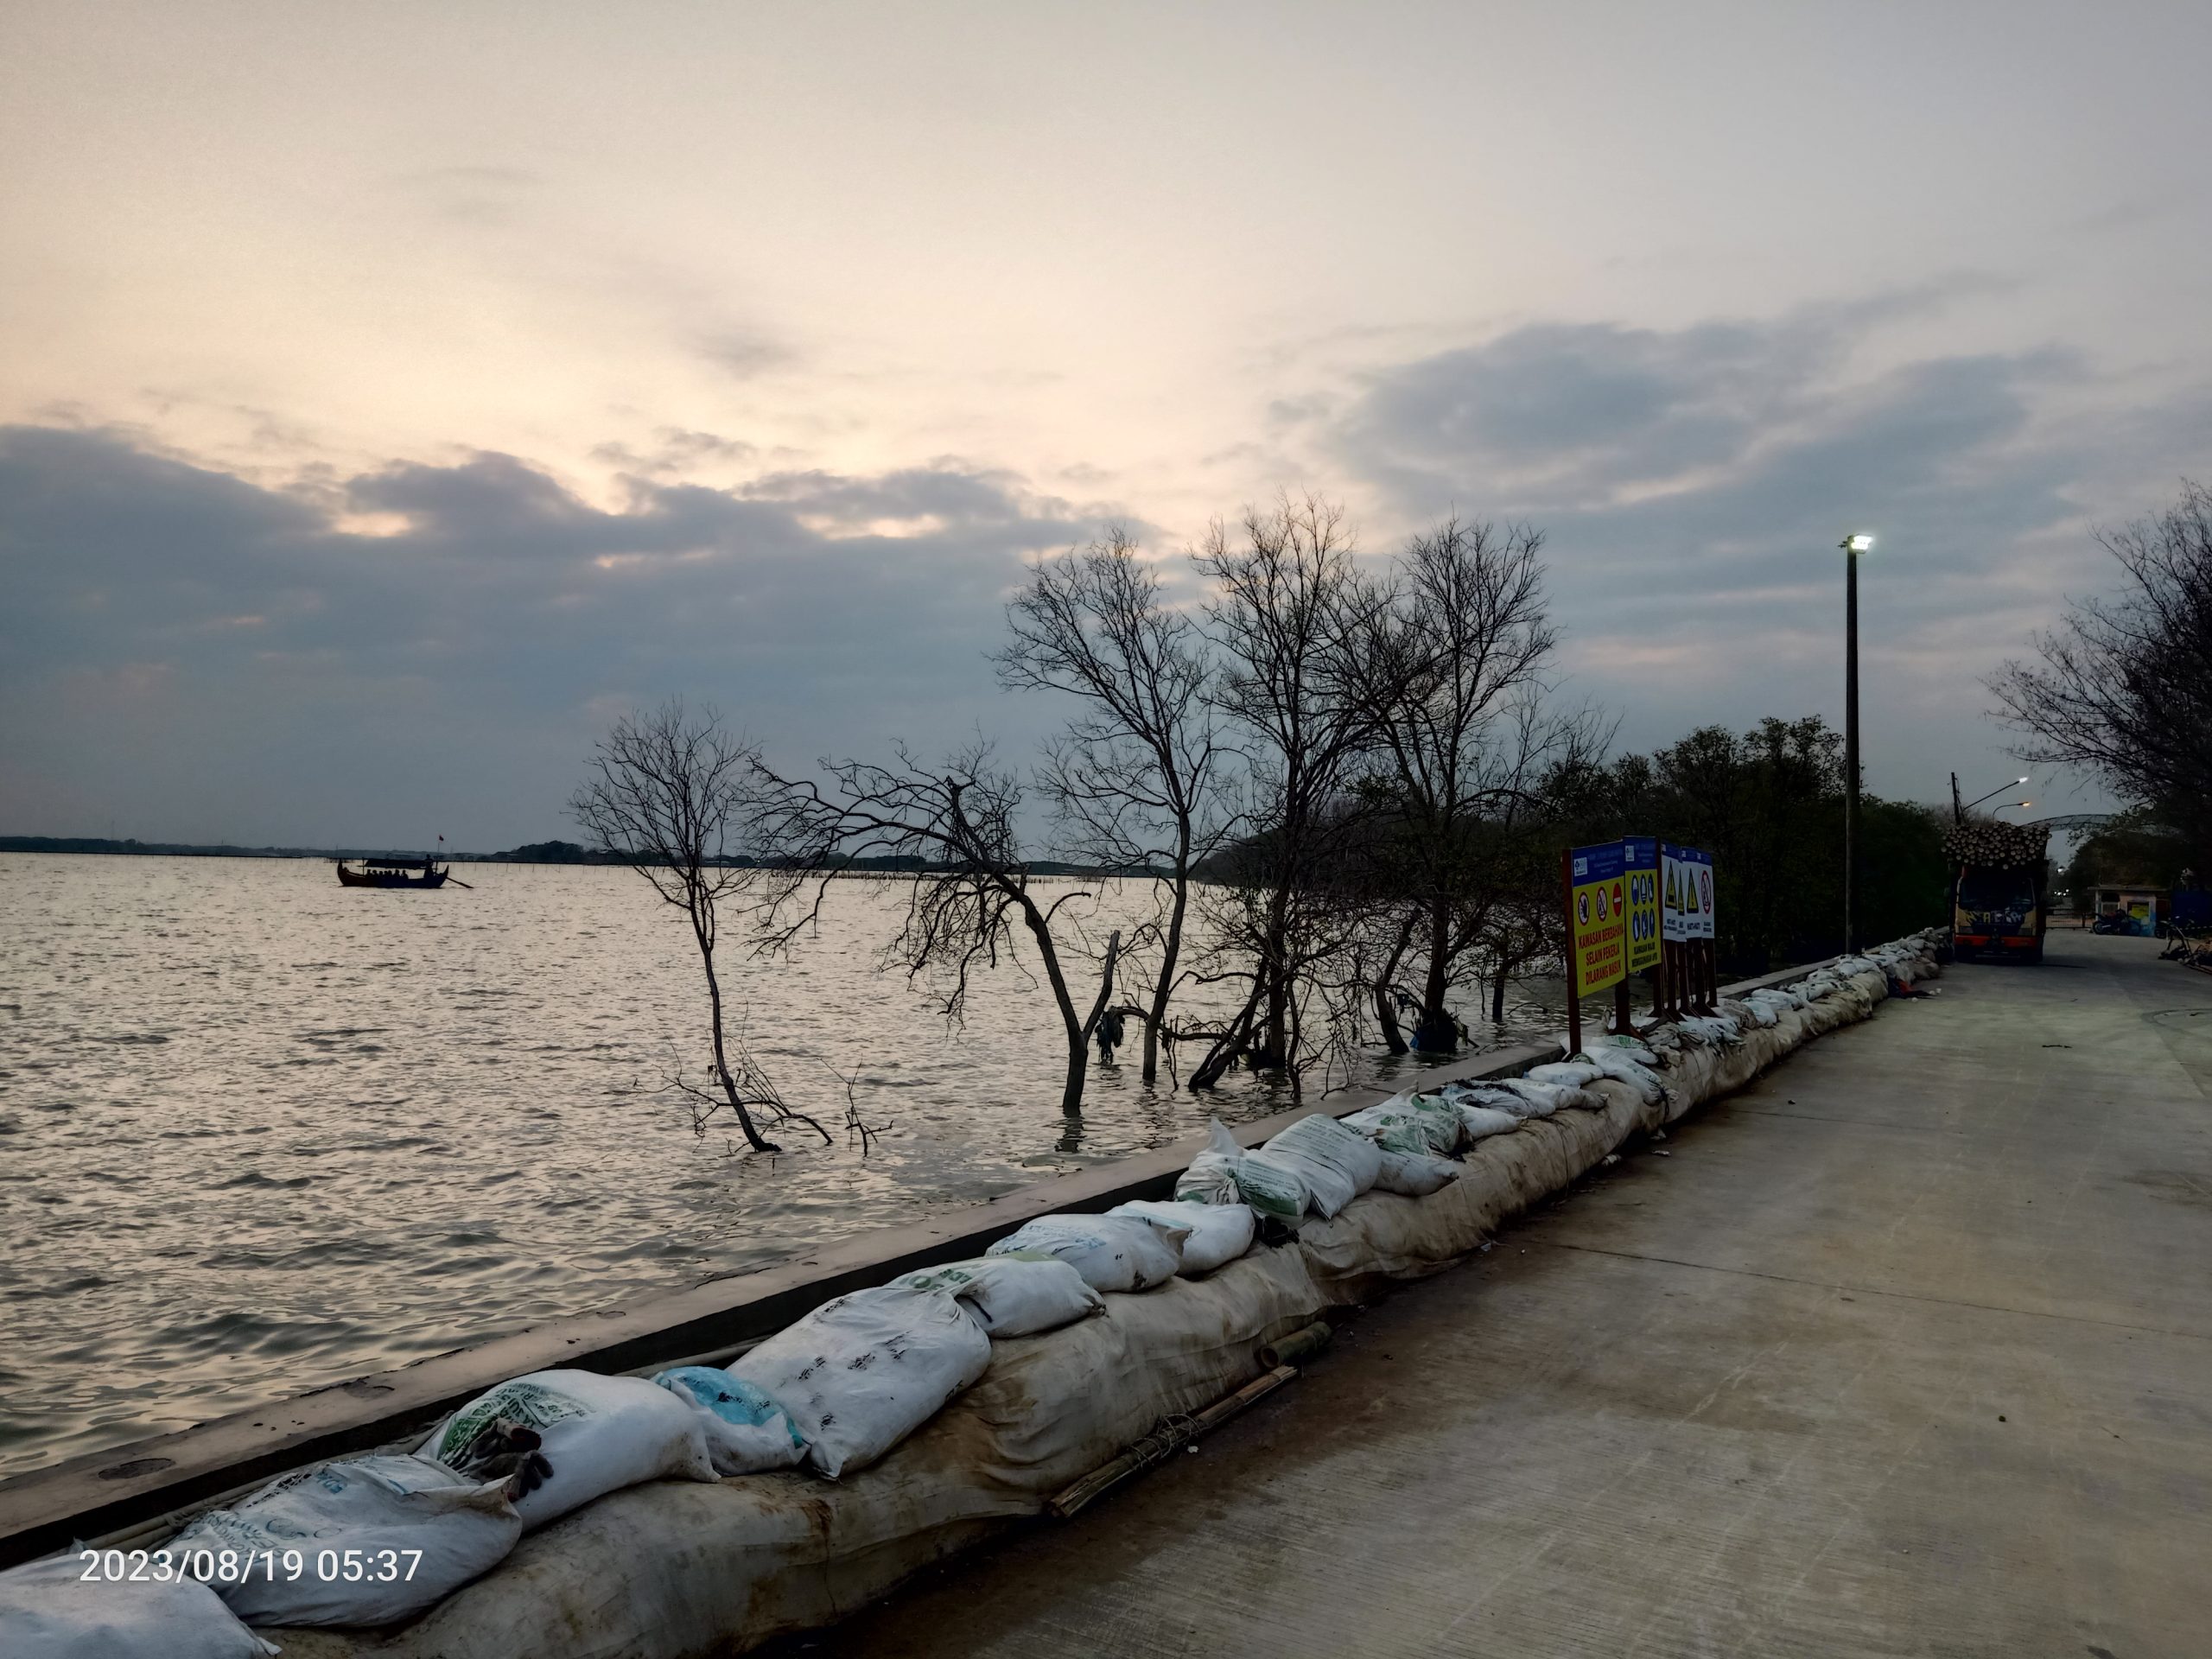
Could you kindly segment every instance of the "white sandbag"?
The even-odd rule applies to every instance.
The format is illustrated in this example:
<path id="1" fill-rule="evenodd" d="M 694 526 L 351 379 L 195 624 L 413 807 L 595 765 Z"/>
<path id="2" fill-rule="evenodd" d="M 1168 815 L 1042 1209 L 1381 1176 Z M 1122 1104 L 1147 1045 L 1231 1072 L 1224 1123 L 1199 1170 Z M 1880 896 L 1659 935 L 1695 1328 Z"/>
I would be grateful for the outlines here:
<path id="1" fill-rule="evenodd" d="M 1244 1204 L 1208 1205 L 1186 1202 L 1137 1201 L 1116 1205 L 1108 1212 L 1109 1216 L 1137 1217 L 1154 1225 L 1182 1230 L 1187 1234 L 1181 1247 L 1179 1274 L 1186 1278 L 1206 1274 L 1245 1254 L 1251 1247 L 1256 1230 L 1256 1214 Z"/>
<path id="2" fill-rule="evenodd" d="M 1287 1224 L 1296 1223 L 1306 1211 L 1308 1196 L 1302 1182 L 1289 1172 L 1262 1166 L 1247 1168 L 1247 1153 L 1217 1118 L 1210 1122 L 1209 1145 L 1178 1179 L 1174 1193 L 1176 1201 L 1215 1204 L 1247 1204 L 1260 1215 Z"/>
<path id="3" fill-rule="evenodd" d="M 1100 1291 L 1141 1292 L 1165 1284 L 1176 1275 L 1186 1233 L 1127 1217 L 1063 1214 L 1039 1217 L 986 1249 L 988 1256 L 1028 1252 L 1054 1256 L 1073 1268 L 1088 1285 Z"/>
<path id="4" fill-rule="evenodd" d="M 174 1561 L 143 1567 L 149 1576 L 134 1580 L 127 1575 L 139 1567 L 129 1552 L 102 1552 L 87 1582 L 88 1562 L 75 1552 L 0 1573 L 0 1654 L 10 1659 L 264 1659 L 280 1651 L 247 1630 L 213 1590 L 179 1573 Z"/>
<path id="5" fill-rule="evenodd" d="M 1231 1204 L 1243 1202 L 1236 1177 L 1244 1153 L 1233 1136 L 1217 1119 L 1211 1122 L 1209 1144 L 1178 1179 L 1174 1190 L 1176 1201 L 1205 1204 Z"/>
<path id="6" fill-rule="evenodd" d="M 1638 1063 L 1626 1049 L 1604 1048 L 1591 1052 L 1590 1061 L 1604 1077 L 1626 1084 L 1635 1090 L 1645 1104 L 1655 1104 L 1665 1096 L 1664 1084 L 1652 1067 L 1656 1065 L 1656 1057 L 1649 1057 L 1649 1065 Z"/>
<path id="7" fill-rule="evenodd" d="M 1303 1217 L 1312 1198 L 1306 1182 L 1295 1170 L 1277 1163 L 1255 1160 L 1251 1153 L 1246 1153 L 1236 1168 L 1236 1181 L 1240 1200 L 1257 1213 L 1290 1225 Z"/>
<path id="8" fill-rule="evenodd" d="M 1395 1150 L 1421 1152 L 1440 1156 L 1451 1156 L 1464 1142 L 1464 1131 L 1455 1109 L 1441 1093 L 1415 1093 L 1394 1097 L 1375 1109 L 1414 1120 L 1421 1126 L 1425 1143 L 1419 1146 L 1396 1146 Z"/>
<path id="9" fill-rule="evenodd" d="M 1538 1082 L 1560 1084 L 1580 1089 L 1603 1074 L 1599 1066 L 1587 1060 L 1555 1062 L 1532 1067 L 1524 1074 L 1529 1079 Z"/>
<path id="10" fill-rule="evenodd" d="M 417 1451 L 467 1475 L 505 1474 L 514 1470 L 518 1430 L 537 1436 L 537 1452 L 550 1471 L 512 1500 L 526 1531 L 532 1530 L 609 1491 L 661 1478 L 709 1481 L 717 1478 L 696 1410 L 645 1379 L 554 1369 L 512 1379 L 480 1396 L 445 1421 Z M 524 1481 L 527 1484 L 528 1453 L 523 1454 Z"/>
<path id="11" fill-rule="evenodd" d="M 1376 1187 L 1382 1191 L 1414 1198 L 1429 1196 L 1457 1179 L 1465 1172 L 1462 1165 L 1429 1155 L 1402 1154 L 1385 1149 L 1382 1154 Z"/>
<path id="12" fill-rule="evenodd" d="M 165 1547 L 244 1619 L 262 1625 L 374 1626 L 409 1619 L 491 1568 L 509 1554 L 522 1535 L 523 1522 L 508 1498 L 508 1479 L 473 1480 L 429 1458 L 396 1454 L 329 1462 L 286 1474 L 232 1507 L 202 1514 Z M 223 1570 L 224 1553 L 260 1563 L 237 1575 Z M 365 1568 L 348 1578 L 352 1562 Z"/>
<path id="13" fill-rule="evenodd" d="M 1493 1105 L 1480 1104 L 1470 1098 L 1454 1103 L 1465 1131 L 1465 1138 L 1471 1143 L 1497 1135 L 1510 1133 L 1517 1128 L 1522 1119 L 1513 1113 Z"/>
<path id="14" fill-rule="evenodd" d="M 1599 1110 L 1604 1109 L 1604 1101 L 1573 1084 L 1540 1082 L 1525 1077 L 1501 1079 L 1501 1086 L 1531 1101 L 1548 1102 L 1552 1110 L 1573 1109 Z"/>
<path id="15" fill-rule="evenodd" d="M 1370 1139 L 1386 1151 L 1432 1155 L 1433 1147 L 1430 1124 L 1424 1116 L 1385 1104 L 1363 1109 L 1340 1120 L 1345 1127 Z"/>
<path id="16" fill-rule="evenodd" d="M 1602 1067 L 1609 1056 L 1624 1056 L 1641 1065 L 1653 1066 L 1658 1064 L 1658 1058 L 1640 1039 L 1616 1033 L 1599 1033 L 1594 1036 L 1586 1036 L 1582 1058 Z"/>
<path id="17" fill-rule="evenodd" d="M 1307 1190 L 1312 1208 L 1325 1217 L 1336 1215 L 1359 1193 L 1372 1186 L 1380 1166 L 1381 1149 L 1371 1141 L 1326 1114 L 1318 1114 L 1296 1122 L 1246 1157 L 1245 1164 L 1296 1175 Z"/>
<path id="18" fill-rule="evenodd" d="M 1039 1251 L 1003 1254 L 945 1264 L 899 1276 L 891 1284 L 918 1290 L 944 1290 L 965 1303 L 990 1338 L 1004 1339 L 1049 1332 L 1105 1310 L 1103 1297 L 1071 1264 Z"/>
<path id="19" fill-rule="evenodd" d="M 782 1407 L 762 1389 L 715 1366 L 685 1366 L 659 1372 L 652 1380 L 702 1413 L 701 1426 L 716 1474 L 728 1477 L 791 1466 L 804 1459 L 806 1444 Z"/>
<path id="20" fill-rule="evenodd" d="M 809 1445 L 809 1462 L 830 1478 L 868 1466 L 925 1423 L 984 1373 L 990 1363 L 991 1342 L 976 1319 L 950 1294 L 883 1286 L 833 1299 L 730 1363 L 730 1374 L 762 1389 L 784 1407 Z"/>

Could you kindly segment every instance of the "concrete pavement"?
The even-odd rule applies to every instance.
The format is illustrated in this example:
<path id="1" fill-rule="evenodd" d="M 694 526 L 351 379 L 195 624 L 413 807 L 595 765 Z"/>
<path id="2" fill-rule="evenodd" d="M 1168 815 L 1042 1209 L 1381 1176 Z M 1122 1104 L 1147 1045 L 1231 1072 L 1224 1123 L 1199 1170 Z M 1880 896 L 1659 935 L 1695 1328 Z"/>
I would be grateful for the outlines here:
<path id="1" fill-rule="evenodd" d="M 960 1655 L 1986 1656 L 2139 1659 L 2212 1654 L 2212 980 L 2157 961 L 2153 942 L 2056 934 L 2044 968 L 1955 966 L 1933 1000 L 1884 1005 L 1874 1020 L 1824 1038 L 1506 1233 L 1491 1252 L 1360 1315 L 1304 1377 L 1221 1433 L 1065 1524 L 1040 1523 L 800 1645 L 884 1659 Z"/>

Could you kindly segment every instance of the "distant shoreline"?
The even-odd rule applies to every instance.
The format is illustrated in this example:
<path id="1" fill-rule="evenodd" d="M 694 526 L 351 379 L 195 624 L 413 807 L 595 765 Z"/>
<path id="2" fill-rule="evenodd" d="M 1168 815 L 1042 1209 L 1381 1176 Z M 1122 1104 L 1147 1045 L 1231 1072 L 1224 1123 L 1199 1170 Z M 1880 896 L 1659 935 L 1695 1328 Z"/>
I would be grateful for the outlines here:
<path id="1" fill-rule="evenodd" d="M 422 849 L 365 848 L 340 849 L 155 842 L 107 838 L 0 836 L 0 853 L 17 853 L 331 861 L 391 858 L 421 859 L 426 855 Z M 449 863 L 555 864 L 626 868 L 626 859 L 556 840 L 493 853 L 432 853 L 428 855 Z M 1111 878 L 1157 874 L 1142 869 L 1112 870 L 1039 860 L 1027 865 L 1031 874 Z M 930 868 L 922 861 L 908 858 L 865 858 L 852 861 L 841 868 L 855 872 L 911 874 Z M 726 861 L 729 868 L 755 868 L 755 861 L 735 857 Z"/>

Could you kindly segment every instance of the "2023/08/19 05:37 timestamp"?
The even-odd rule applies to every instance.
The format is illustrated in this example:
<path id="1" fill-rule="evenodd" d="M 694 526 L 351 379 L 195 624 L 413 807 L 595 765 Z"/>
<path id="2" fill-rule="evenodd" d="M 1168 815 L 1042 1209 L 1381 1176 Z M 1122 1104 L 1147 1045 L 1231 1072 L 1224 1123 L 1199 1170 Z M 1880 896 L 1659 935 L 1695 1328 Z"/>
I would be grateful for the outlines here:
<path id="1" fill-rule="evenodd" d="M 269 1581 L 296 1582 L 310 1576 L 325 1582 L 394 1583 L 412 1580 L 424 1553 L 419 1549 L 222 1550 L 200 1549 L 179 1554 L 168 1550 L 81 1550 L 77 1558 L 86 1565 L 80 1582 L 145 1580 L 166 1583 L 190 1578 L 204 1584 L 245 1584 L 259 1576 Z"/>

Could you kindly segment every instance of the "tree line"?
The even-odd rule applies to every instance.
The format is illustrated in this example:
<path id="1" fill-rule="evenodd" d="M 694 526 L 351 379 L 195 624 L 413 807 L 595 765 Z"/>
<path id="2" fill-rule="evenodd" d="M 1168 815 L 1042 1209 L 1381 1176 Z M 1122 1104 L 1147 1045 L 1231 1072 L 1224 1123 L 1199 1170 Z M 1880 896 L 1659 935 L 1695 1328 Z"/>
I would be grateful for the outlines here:
<path id="1" fill-rule="evenodd" d="M 1559 850 L 1569 842 L 1644 833 L 1708 848 L 1717 857 L 1724 964 L 1751 968 L 1832 949 L 1840 928 L 1840 742 L 1818 720 L 1770 721 L 1743 735 L 1707 728 L 1654 754 L 1609 758 L 1615 725 L 1602 711 L 1556 695 L 1557 643 L 1536 527 L 1445 519 L 1379 562 L 1358 558 L 1338 506 L 1308 495 L 1216 524 L 1179 567 L 1188 603 L 1125 529 L 1034 564 L 1007 609 L 1007 635 L 994 662 L 1002 685 L 1062 698 L 1068 718 L 1030 766 L 1009 765 L 981 740 L 940 758 L 905 750 L 791 771 L 732 734 L 715 712 L 671 702 L 617 723 L 571 807 L 595 847 L 632 863 L 690 922 L 709 985 L 714 1052 L 707 1085 L 676 1079 L 701 1112 L 725 1111 L 757 1148 L 779 1123 L 829 1130 L 792 1111 L 728 1033 L 715 956 L 727 917 L 752 953 L 798 949 L 830 899 L 832 878 L 862 863 L 897 870 L 905 906 L 882 963 L 928 991 L 948 1021 L 957 1023 L 980 971 L 1024 949 L 1039 967 L 1065 1039 L 1062 1109 L 1078 1113 L 1098 1035 L 1132 1023 L 1142 1077 L 1205 1090 L 1237 1065 L 1277 1073 L 1294 1090 L 1369 1046 L 1448 1052 L 1467 1038 L 1458 1009 L 1484 1003 L 1500 1018 L 1510 981 L 1560 960 Z M 1923 808 L 1876 802 L 1867 811 L 1870 925 L 1902 931 L 1940 916 L 1944 879 L 1936 819 Z M 1147 871 L 1139 913 L 1109 929 L 1089 893 L 1037 880 L 1046 867 Z"/>

